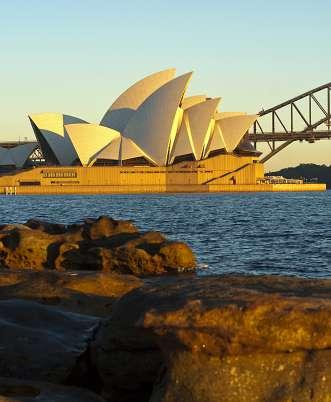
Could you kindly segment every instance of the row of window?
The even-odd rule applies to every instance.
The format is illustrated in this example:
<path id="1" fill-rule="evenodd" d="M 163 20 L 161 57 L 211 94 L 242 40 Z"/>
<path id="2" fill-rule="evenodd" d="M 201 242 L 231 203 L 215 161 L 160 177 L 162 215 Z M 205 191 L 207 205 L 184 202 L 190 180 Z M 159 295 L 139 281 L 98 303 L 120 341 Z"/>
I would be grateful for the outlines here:
<path id="1" fill-rule="evenodd" d="M 120 173 L 129 174 L 157 174 L 186 173 L 184 174 L 191 173 L 213 173 L 213 171 L 209 170 L 202 171 L 200 170 L 194 170 L 186 171 L 188 170 L 180 171 L 182 170 L 174 171 L 173 170 L 167 171 L 152 171 L 148 170 L 144 171 L 133 171 L 129 170 L 131 171 L 120 171 Z M 77 178 L 77 172 L 75 171 L 42 171 L 42 177 L 45 178 Z"/>
<path id="2" fill-rule="evenodd" d="M 67 181 L 55 180 L 57 181 L 53 181 L 49 182 L 52 184 L 59 185 L 77 185 L 81 183 L 78 180 L 74 181 L 73 180 Z"/>
<path id="3" fill-rule="evenodd" d="M 45 178 L 77 178 L 77 172 L 75 171 L 43 171 L 42 173 L 42 177 Z"/>

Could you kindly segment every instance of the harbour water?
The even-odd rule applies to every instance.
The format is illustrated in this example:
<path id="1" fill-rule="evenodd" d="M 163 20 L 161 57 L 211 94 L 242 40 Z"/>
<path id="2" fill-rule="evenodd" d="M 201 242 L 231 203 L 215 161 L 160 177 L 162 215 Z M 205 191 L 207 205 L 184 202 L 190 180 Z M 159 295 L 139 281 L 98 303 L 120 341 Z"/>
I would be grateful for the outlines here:
<path id="1" fill-rule="evenodd" d="M 307 277 L 331 277 L 331 191 L 317 193 L 282 193 L 216 194 L 116 195 L 80 196 L 0 196 L 0 223 L 22 223 L 32 217 L 64 223 L 80 222 L 84 217 L 96 217 L 102 215 L 108 215 L 116 219 L 132 219 L 141 230 L 159 230 L 171 238 L 185 241 L 194 249 L 199 261 L 199 274 L 241 273 L 256 274 L 283 274 Z"/>

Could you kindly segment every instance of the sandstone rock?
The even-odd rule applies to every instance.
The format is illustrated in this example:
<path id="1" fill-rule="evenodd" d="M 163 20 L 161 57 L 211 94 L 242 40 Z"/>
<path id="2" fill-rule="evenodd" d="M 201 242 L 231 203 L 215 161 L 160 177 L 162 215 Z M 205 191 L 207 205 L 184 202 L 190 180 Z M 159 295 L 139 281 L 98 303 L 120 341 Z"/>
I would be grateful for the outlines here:
<path id="1" fill-rule="evenodd" d="M 133 274 L 139 276 L 155 274 L 164 272 L 158 261 L 157 261 L 148 253 L 143 249 L 131 247 L 120 247 L 113 249 L 94 249 L 94 252 L 100 257 L 103 270 L 107 272 L 114 272 L 126 274 Z"/>
<path id="2" fill-rule="evenodd" d="M 0 290 L 2 286 L 12 285 L 16 283 L 18 283 L 25 280 L 28 274 L 29 277 L 30 275 L 33 271 L 25 270 L 0 270 Z M 33 272 L 38 272 L 39 274 L 39 271 L 35 271 Z"/>
<path id="3" fill-rule="evenodd" d="M 140 395 L 139 401 L 165 402 L 182 401 L 210 402 L 315 401 L 328 401 L 331 393 L 331 281 L 312 281 L 294 278 L 276 277 L 198 277 L 191 276 L 157 282 L 132 291 L 118 301 L 110 318 L 99 331 L 93 348 L 96 364 L 103 383 L 104 395 L 118 401 L 135 401 L 135 395 Z M 141 364 L 145 357 L 147 362 L 145 366 Z"/>
<path id="4" fill-rule="evenodd" d="M 84 222 L 84 232 L 87 238 L 93 240 L 111 236 L 112 235 L 120 233 L 137 233 L 138 231 L 137 229 L 131 221 L 117 221 L 106 216 L 101 216 L 96 219 L 86 219 Z"/>
<path id="5" fill-rule="evenodd" d="M 12 224 L 0 225 L 0 231 L 4 232 L 9 231 L 16 229 L 21 230 L 26 230 L 30 229 L 29 227 L 23 224 L 15 223 L 17 224 Z"/>
<path id="6" fill-rule="evenodd" d="M 153 255 L 158 253 L 160 248 L 167 240 L 163 234 L 159 232 L 155 231 L 150 231 L 143 234 L 140 234 L 140 236 L 136 236 L 132 239 L 128 239 L 120 245 L 133 248 L 138 248 L 143 249 L 150 254 Z"/>
<path id="7" fill-rule="evenodd" d="M 87 384 L 87 378 L 91 382 L 94 371 L 91 367 L 88 352 L 88 347 L 99 325 L 99 319 L 93 317 L 64 312 L 56 308 L 29 301 L 17 300 L 1 300 L 0 305 L 0 321 L 1 325 L 0 338 L 0 376 L 10 377 L 57 383 L 71 383 L 78 385 Z"/>
<path id="8" fill-rule="evenodd" d="M 148 232 L 144 234 L 128 240 L 114 248 L 107 248 L 107 244 L 102 247 L 95 248 L 90 250 L 99 258 L 102 269 L 107 272 L 114 272 L 128 274 L 133 274 L 139 276 L 144 276 L 161 274 L 171 272 L 192 271 L 196 266 L 196 261 L 195 256 L 191 249 L 184 243 L 167 241 L 163 235 L 158 232 Z"/>
<path id="9" fill-rule="evenodd" d="M 331 377 L 330 372 L 331 350 L 310 352 L 298 351 L 290 353 L 257 353 L 245 355 L 229 356 L 222 358 L 189 352 L 183 350 L 174 354 L 169 358 L 166 370 L 156 383 L 149 402 L 173 402 L 180 395 L 180 401 L 191 401 L 258 402 L 262 401 L 291 402 L 326 402 L 330 400 L 331 390 L 330 381 Z"/>
<path id="10" fill-rule="evenodd" d="M 98 316 L 102 317 L 110 315 L 111 307 L 115 300 L 136 287 L 142 286 L 143 282 L 134 276 L 111 274 L 95 272 L 71 272 L 41 271 L 37 272 L 25 270 L 23 271 L 0 271 L 0 300 L 9 299 L 21 299 L 35 301 L 43 304 L 52 305 L 65 310 L 83 314 Z"/>
<path id="11" fill-rule="evenodd" d="M 90 270 L 131 274 L 142 276 L 185 271 L 194 269 L 196 264 L 195 257 L 191 249 L 182 242 L 169 242 L 162 234 L 155 232 L 139 233 L 131 221 L 116 221 L 108 217 L 103 216 L 96 219 L 86 219 L 83 223 L 68 226 L 32 219 L 20 226 L 13 225 L 4 227 L 0 232 L 0 266 L 12 269 L 27 269 L 41 270 L 45 269 L 68 270 Z"/>
<path id="12" fill-rule="evenodd" d="M 102 398 L 89 391 L 73 387 L 69 387 L 40 382 L 26 381 L 1 377 L 0 380 L 0 402 L 105 402 Z"/>
<path id="13" fill-rule="evenodd" d="M 59 248 L 59 252 L 57 257 L 54 262 L 54 265 L 57 270 L 94 270 L 98 271 L 102 270 L 101 262 L 99 257 L 89 250 L 84 250 L 84 244 L 82 248 L 81 243 L 63 243 Z"/>
<path id="14" fill-rule="evenodd" d="M 68 259 L 68 255 L 80 256 L 79 245 L 80 244 L 69 242 L 64 242 L 59 246 L 58 250 L 58 254 L 54 261 L 54 268 L 57 270 L 61 271 L 66 269 L 71 270 L 75 270 L 77 263 L 75 264 L 71 262 L 69 264 Z M 80 262 L 81 264 L 81 259 Z"/>
<path id="15" fill-rule="evenodd" d="M 67 273 L 65 276 L 65 287 L 69 289 L 77 291 L 86 294 L 108 297 L 120 298 L 121 296 L 138 287 L 143 286 L 143 281 L 131 275 L 120 275 L 115 273 L 93 272 L 76 272 L 74 273 Z"/>
<path id="16" fill-rule="evenodd" d="M 3 266 L 14 269 L 32 269 L 41 270 L 45 268 L 51 268 L 58 252 L 59 245 L 62 240 L 61 235 L 52 235 L 40 230 L 22 229 L 16 228 L 9 232 L 0 233 L 0 261 Z"/>
<path id="17" fill-rule="evenodd" d="M 59 224 L 37 219 L 29 219 L 24 225 L 32 229 L 37 230 L 50 234 L 64 234 L 66 231 L 66 226 L 62 224 Z"/>
<path id="18" fill-rule="evenodd" d="M 194 269 L 196 265 L 195 257 L 192 251 L 185 243 L 179 242 L 167 242 L 160 248 L 159 253 L 162 261 L 162 265 L 165 266 L 167 271 L 186 271 Z"/>

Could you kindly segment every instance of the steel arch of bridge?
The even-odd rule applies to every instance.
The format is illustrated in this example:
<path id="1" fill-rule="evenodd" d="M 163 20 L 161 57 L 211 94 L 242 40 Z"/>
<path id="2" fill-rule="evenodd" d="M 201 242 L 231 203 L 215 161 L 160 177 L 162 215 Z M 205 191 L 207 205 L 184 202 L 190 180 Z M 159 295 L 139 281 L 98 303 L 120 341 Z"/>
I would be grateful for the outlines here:
<path id="1" fill-rule="evenodd" d="M 270 148 L 270 152 L 260 160 L 265 162 L 289 145 L 295 141 L 301 141 L 305 140 L 311 142 L 322 139 L 331 139 L 331 117 L 330 113 L 331 105 L 331 82 L 299 95 L 278 105 L 258 113 L 259 117 L 248 134 L 246 138 L 254 143 L 256 149 L 257 144 L 263 142 L 268 144 Z M 319 118 L 314 117 L 313 109 L 318 110 L 320 115 Z M 290 117 L 285 120 L 280 114 L 284 112 Z M 299 100 L 307 105 L 304 111 L 302 105 L 298 105 Z M 304 128 L 298 128 L 298 121 L 304 124 Z M 320 129 L 325 123 L 325 129 Z M 324 97 L 323 101 L 318 98 Z"/>

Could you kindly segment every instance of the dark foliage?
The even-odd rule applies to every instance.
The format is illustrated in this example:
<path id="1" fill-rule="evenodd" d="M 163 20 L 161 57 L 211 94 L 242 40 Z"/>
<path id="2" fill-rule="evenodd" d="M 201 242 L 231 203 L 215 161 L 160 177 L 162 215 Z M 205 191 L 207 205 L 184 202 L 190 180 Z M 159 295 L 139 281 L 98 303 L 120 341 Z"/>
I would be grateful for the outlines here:
<path id="1" fill-rule="evenodd" d="M 326 183 L 328 188 L 331 189 L 331 166 L 324 165 L 308 164 L 301 164 L 296 167 L 291 167 L 282 169 L 278 171 L 272 172 L 267 173 L 267 175 L 284 176 L 282 177 L 288 178 L 299 179 L 303 179 L 308 182 L 315 182 Z"/>

